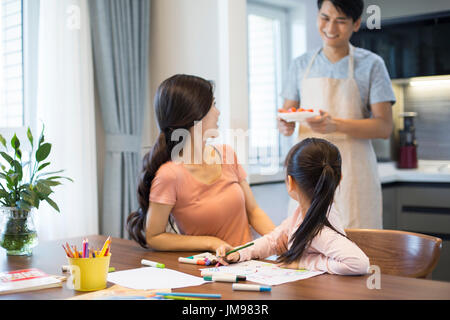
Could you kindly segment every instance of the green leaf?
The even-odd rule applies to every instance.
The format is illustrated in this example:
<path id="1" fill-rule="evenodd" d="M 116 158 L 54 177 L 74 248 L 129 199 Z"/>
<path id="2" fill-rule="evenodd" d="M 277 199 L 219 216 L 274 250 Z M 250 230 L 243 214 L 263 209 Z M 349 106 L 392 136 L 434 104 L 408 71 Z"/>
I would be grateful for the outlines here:
<path id="1" fill-rule="evenodd" d="M 0 190 L 0 198 L 7 198 L 9 197 L 9 193 L 3 190 Z"/>
<path id="2" fill-rule="evenodd" d="M 28 203 L 34 207 L 39 208 L 39 204 L 40 200 L 39 195 L 33 190 L 28 189 L 21 192 L 20 193 L 21 198 Z"/>
<path id="3" fill-rule="evenodd" d="M 33 147 L 33 136 L 31 132 L 30 127 L 28 127 L 27 134 L 28 139 L 30 142 L 32 149 Z"/>
<path id="4" fill-rule="evenodd" d="M 60 210 L 56 203 L 51 199 L 47 197 L 46 199 L 45 197 L 45 201 L 47 201 L 47 203 L 53 207 L 57 212 L 60 212 Z"/>
<path id="5" fill-rule="evenodd" d="M 70 180 L 68 181 L 74 182 L 73 179 L 69 178 L 70 177 L 58 176 L 52 176 L 54 177 L 50 177 L 45 180 L 49 180 L 62 179 Z"/>
<path id="6" fill-rule="evenodd" d="M 49 186 L 48 186 L 40 180 L 38 180 L 35 187 L 36 187 L 37 192 L 45 198 L 53 192 Z"/>
<path id="7" fill-rule="evenodd" d="M 49 187 L 58 186 L 56 185 L 61 185 L 61 183 L 57 181 L 47 180 L 40 180 L 41 182 L 45 184 Z"/>
<path id="8" fill-rule="evenodd" d="M 39 146 L 41 146 L 41 145 L 44 141 L 44 129 L 45 127 L 43 123 L 42 131 L 39 139 Z"/>
<path id="9" fill-rule="evenodd" d="M 19 158 L 21 161 L 22 157 L 22 153 L 20 149 L 16 149 L 18 150 L 15 150 L 15 153 L 18 159 Z"/>
<path id="10" fill-rule="evenodd" d="M 36 160 L 37 162 L 41 162 L 47 158 L 51 150 L 51 144 L 48 143 L 44 143 L 46 144 L 41 145 L 36 152 Z"/>
<path id="11" fill-rule="evenodd" d="M 37 176 L 37 180 L 38 179 L 41 177 L 53 174 L 60 173 L 64 172 L 64 170 L 58 170 L 60 171 L 48 172 L 42 173 Z"/>
<path id="12" fill-rule="evenodd" d="M 6 144 L 6 140 L 0 133 L 0 143 L 6 148 L 7 148 Z"/>
<path id="13" fill-rule="evenodd" d="M 0 152 L 0 156 L 1 154 L 3 158 L 11 165 L 12 165 L 13 159 L 13 158 L 6 153 L 4 152 Z"/>
<path id="14" fill-rule="evenodd" d="M 47 162 L 39 166 L 38 170 L 36 171 L 39 171 L 43 169 L 49 165 L 50 165 L 50 162 Z"/>
<path id="15" fill-rule="evenodd" d="M 18 175 L 18 181 L 19 183 L 22 179 L 23 175 L 22 167 L 20 163 L 16 160 L 14 160 L 13 163 L 13 165 L 15 169 L 15 173 L 19 174 Z"/>
<path id="16" fill-rule="evenodd" d="M 18 180 L 19 174 L 17 173 L 13 173 L 15 174 L 10 174 L 9 177 L 10 178 L 9 181 L 8 181 L 8 178 L 7 181 L 9 182 L 9 183 L 8 187 L 9 189 L 13 189 L 13 188 L 18 185 L 17 184 L 19 180 L 19 178 Z"/>
<path id="17" fill-rule="evenodd" d="M 11 145 L 15 151 L 16 150 L 20 147 L 20 142 L 15 133 L 13 137 L 11 140 Z"/>

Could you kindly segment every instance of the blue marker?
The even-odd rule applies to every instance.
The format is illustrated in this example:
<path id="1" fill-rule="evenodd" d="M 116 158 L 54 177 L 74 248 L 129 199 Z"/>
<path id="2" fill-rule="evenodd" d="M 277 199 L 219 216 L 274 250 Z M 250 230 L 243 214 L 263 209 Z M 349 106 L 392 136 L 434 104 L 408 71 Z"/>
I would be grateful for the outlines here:
<path id="1" fill-rule="evenodd" d="M 260 285 L 246 284 L 241 284 L 235 283 L 232 285 L 232 289 L 234 290 L 245 291 L 252 291 L 269 292 L 271 291 L 271 287 L 269 286 Z"/>
<path id="2" fill-rule="evenodd" d="M 163 293 L 157 292 L 156 295 L 165 296 L 172 296 L 189 297 L 208 298 L 221 298 L 221 294 L 209 294 L 191 293 L 185 293 L 177 292 Z"/>

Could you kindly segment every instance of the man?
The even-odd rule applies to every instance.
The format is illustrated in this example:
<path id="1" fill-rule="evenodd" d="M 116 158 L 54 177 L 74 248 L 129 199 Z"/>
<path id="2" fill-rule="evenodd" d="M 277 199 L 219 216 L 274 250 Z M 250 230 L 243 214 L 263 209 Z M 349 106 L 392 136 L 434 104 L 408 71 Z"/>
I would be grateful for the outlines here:
<path id="1" fill-rule="evenodd" d="M 353 33 L 359 31 L 364 4 L 362 0 L 318 0 L 317 28 L 324 43 L 322 47 L 296 58 L 291 65 L 282 95 L 285 99 L 283 108 L 287 110 L 293 107 L 320 109 L 320 115 L 300 124 L 298 140 L 302 140 L 307 137 L 319 137 L 327 139 L 338 147 L 342 156 L 342 170 L 343 178 L 335 196 L 335 205 L 340 213 L 343 225 L 347 228 L 382 228 L 382 208 L 381 187 L 378 175 L 376 158 L 370 139 L 389 138 L 393 129 L 392 109 L 395 99 L 390 79 L 383 60 L 375 54 L 360 48 L 354 48 L 349 41 Z M 286 136 L 292 135 L 296 124 L 277 119 L 280 132 Z"/>

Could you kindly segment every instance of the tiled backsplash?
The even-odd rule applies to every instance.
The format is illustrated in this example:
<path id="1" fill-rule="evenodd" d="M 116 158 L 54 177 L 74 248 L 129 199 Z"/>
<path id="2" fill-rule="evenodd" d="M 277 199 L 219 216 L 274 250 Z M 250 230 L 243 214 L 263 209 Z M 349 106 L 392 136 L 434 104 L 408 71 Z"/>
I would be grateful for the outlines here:
<path id="1" fill-rule="evenodd" d="M 450 160 L 450 85 L 437 85 L 420 86 L 414 87 L 407 85 L 404 86 L 404 112 L 417 112 L 418 116 L 415 120 L 416 132 L 416 136 L 418 147 L 418 158 L 426 160 Z"/>

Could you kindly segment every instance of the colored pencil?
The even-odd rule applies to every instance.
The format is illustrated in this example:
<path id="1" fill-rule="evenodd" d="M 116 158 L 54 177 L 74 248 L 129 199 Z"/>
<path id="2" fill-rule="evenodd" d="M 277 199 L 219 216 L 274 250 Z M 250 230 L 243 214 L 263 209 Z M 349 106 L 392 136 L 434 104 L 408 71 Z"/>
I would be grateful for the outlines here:
<path id="1" fill-rule="evenodd" d="M 238 251 L 253 245 L 255 244 L 252 242 L 250 243 L 249 243 L 240 247 L 234 249 L 226 253 L 225 256 L 229 255 L 230 254 Z"/>
<path id="2" fill-rule="evenodd" d="M 102 257 L 104 256 L 105 252 L 109 242 L 110 242 L 110 237 L 108 237 L 105 242 L 99 256 Z"/>

